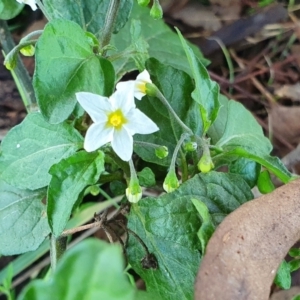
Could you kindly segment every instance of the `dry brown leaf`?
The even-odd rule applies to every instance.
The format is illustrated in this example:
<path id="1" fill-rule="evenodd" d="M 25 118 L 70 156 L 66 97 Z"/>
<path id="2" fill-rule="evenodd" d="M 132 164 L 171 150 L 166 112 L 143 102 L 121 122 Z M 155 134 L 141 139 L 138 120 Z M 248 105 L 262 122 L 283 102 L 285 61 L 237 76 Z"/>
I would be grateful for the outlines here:
<path id="1" fill-rule="evenodd" d="M 196 279 L 195 288 L 195 300 L 242 300 L 246 299 L 253 300 L 264 300 L 269 299 L 270 289 L 278 267 L 290 248 L 300 239 L 300 178 L 279 188 L 269 194 L 244 204 L 224 219 L 215 232 L 209 242 Z"/>
<path id="2" fill-rule="evenodd" d="M 295 286 L 288 290 L 285 290 L 279 291 L 271 295 L 270 300 L 290 300 L 295 296 L 299 294 L 300 294 L 300 288 L 299 286 Z"/>
<path id="3" fill-rule="evenodd" d="M 275 95 L 276 95 L 282 98 L 288 98 L 294 101 L 300 101 L 300 83 L 297 83 L 293 85 L 289 85 L 287 84 L 280 87 L 275 90 Z"/>
<path id="4" fill-rule="evenodd" d="M 274 136 L 280 136 L 284 139 L 291 144 L 297 145 L 300 141 L 300 106 L 285 107 L 287 106 L 274 105 L 269 113 L 269 120 Z"/>

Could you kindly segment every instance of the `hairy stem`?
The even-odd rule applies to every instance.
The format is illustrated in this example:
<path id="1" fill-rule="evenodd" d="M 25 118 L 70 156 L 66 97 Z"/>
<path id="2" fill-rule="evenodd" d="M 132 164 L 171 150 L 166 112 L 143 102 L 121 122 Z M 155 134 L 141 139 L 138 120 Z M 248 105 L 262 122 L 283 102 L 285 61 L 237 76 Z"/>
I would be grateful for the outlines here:
<path id="1" fill-rule="evenodd" d="M 16 83 L 24 104 L 28 112 L 35 111 L 37 106 L 36 104 L 36 100 L 31 80 L 27 70 L 24 65 L 19 55 L 17 53 L 17 63 L 15 68 L 12 72 L 12 76 L 13 76 Z M 0 19 L 0 42 L 5 55 L 9 53 L 15 46 L 15 44 L 12 37 L 6 22 Z"/>
<path id="2" fill-rule="evenodd" d="M 56 267 L 58 261 L 64 253 L 66 251 L 67 245 L 67 237 L 63 236 L 57 238 L 52 234 L 51 233 L 50 242 L 50 255 L 51 265 L 52 271 L 54 271 Z"/>
<path id="3" fill-rule="evenodd" d="M 107 12 L 104 26 L 102 34 L 101 42 L 101 46 L 102 48 L 108 45 L 110 41 L 111 37 L 114 27 L 118 13 L 118 12 L 120 5 L 120 1 L 122 0 L 110 0 L 110 4 Z M 106 53 L 103 53 L 103 57 L 105 54 Z"/>

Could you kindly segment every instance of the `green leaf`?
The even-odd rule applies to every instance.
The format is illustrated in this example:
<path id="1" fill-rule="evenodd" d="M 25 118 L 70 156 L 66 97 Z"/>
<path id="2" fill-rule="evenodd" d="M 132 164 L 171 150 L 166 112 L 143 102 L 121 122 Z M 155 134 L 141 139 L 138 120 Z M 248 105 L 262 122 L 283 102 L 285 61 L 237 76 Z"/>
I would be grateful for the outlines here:
<path id="1" fill-rule="evenodd" d="M 155 179 L 155 175 L 152 170 L 148 167 L 146 167 L 141 171 L 137 173 L 137 174 L 139 181 L 140 185 L 146 187 L 150 187 L 155 185 L 156 183 Z"/>
<path id="2" fill-rule="evenodd" d="M 46 195 L 46 191 L 42 189 L 42 190 L 31 191 L 27 190 L 21 190 L 6 183 L 4 180 L 0 179 L 0 253 L 3 255 L 13 255 L 35 250 L 44 240 L 50 232 L 47 220 L 46 212 L 46 208 L 42 201 Z"/>
<path id="3" fill-rule="evenodd" d="M 104 0 L 91 0 L 87 1 L 81 0 L 76 1 L 72 0 L 44 0 L 43 2 L 48 13 L 52 19 L 65 19 L 73 21 L 79 24 L 83 30 L 91 32 L 99 38 L 103 29 L 110 1 Z M 133 0 L 121 0 L 119 9 L 116 21 L 114 27 L 114 33 L 116 33 L 124 26 L 128 19 L 130 15 L 133 3 Z"/>
<path id="4" fill-rule="evenodd" d="M 112 37 L 111 43 L 118 49 L 118 52 L 125 51 L 126 53 L 118 59 L 113 61 L 118 80 L 126 73 L 137 69 L 134 59 L 136 53 L 132 54 L 126 52 L 129 49 L 131 53 L 132 48 L 132 44 L 136 42 L 131 35 L 132 23 L 138 20 L 141 22 L 141 37 L 149 44 L 149 56 L 158 59 L 163 63 L 191 74 L 189 66 L 180 42 L 176 34 L 165 24 L 163 20 L 154 20 L 150 15 L 149 8 L 141 7 L 136 2 L 134 4 L 130 20 L 118 34 Z M 205 66 L 209 61 L 204 58 L 198 47 L 194 45 L 190 44 L 195 54 Z"/>
<path id="5" fill-rule="evenodd" d="M 283 289 L 290 289 L 291 285 L 291 280 L 290 267 L 288 263 L 284 260 L 283 260 L 279 267 L 277 271 L 276 278 L 275 276 L 274 282 L 277 286 Z"/>
<path id="6" fill-rule="evenodd" d="M 75 213 L 69 221 L 65 229 L 69 229 L 80 226 L 90 221 L 93 217 L 95 212 L 101 212 L 108 208 L 112 206 L 116 206 L 120 199 L 121 198 L 113 198 L 113 199 L 98 203 L 88 203 L 91 205 L 85 205 L 85 207 L 75 212 Z M 35 251 L 28 252 L 19 256 L 11 262 L 12 267 L 13 271 L 13 277 L 14 277 L 23 271 L 39 259 L 45 254 L 49 251 L 49 240 L 45 240 Z M 0 284 L 4 284 L 3 283 L 6 277 L 6 273 L 8 272 L 8 267 L 6 267 L 0 270 Z"/>
<path id="7" fill-rule="evenodd" d="M 55 125 L 51 125 L 44 120 L 40 113 L 29 113 L 21 124 L 14 127 L 6 136 L 3 140 L 1 145 L 0 166 L 0 177 L 10 184 L 19 188 L 34 190 L 48 185 L 51 177 L 48 172 L 51 166 L 59 161 L 63 158 L 67 157 L 72 154 L 77 150 L 82 147 L 83 140 L 80 134 L 70 125 L 66 123 Z"/>
<path id="8" fill-rule="evenodd" d="M 202 201 L 195 199 L 192 198 L 191 200 L 200 215 L 202 222 L 201 226 L 197 234 L 199 238 L 201 245 L 201 250 L 202 254 L 204 254 L 208 242 L 215 230 L 215 227 L 213 223 L 207 207 Z"/>
<path id="9" fill-rule="evenodd" d="M 66 252 L 66 253 L 58 263 L 57 268 L 49 281 L 36 280 L 32 282 L 27 286 L 18 299 L 21 300 L 52 300 L 54 295 L 58 296 L 65 300 L 93 300 L 97 299 L 114 300 L 134 300 L 136 291 L 134 287 L 129 283 L 123 271 L 123 261 L 122 252 L 119 246 L 115 245 L 111 245 L 95 239 L 87 239 Z"/>
<path id="10" fill-rule="evenodd" d="M 295 257 L 300 256 L 300 249 L 298 248 L 291 248 L 288 254 L 292 257 Z"/>
<path id="11" fill-rule="evenodd" d="M 243 158 L 240 158 L 230 164 L 229 167 L 229 172 L 232 173 L 238 174 L 243 177 L 243 178 L 249 185 L 252 189 L 255 186 L 261 169 L 261 165 L 251 160 Z"/>
<path id="12" fill-rule="evenodd" d="M 198 104 L 194 102 L 191 96 L 194 86 L 191 78 L 185 73 L 170 66 L 167 66 L 152 58 L 147 61 L 147 69 L 151 75 L 152 82 L 157 86 L 163 94 L 179 117 L 186 125 L 192 129 L 195 134 L 201 135 L 202 131 L 202 123 L 199 117 Z M 149 135 L 135 135 L 134 140 L 151 143 L 162 146 L 166 146 L 169 150 L 169 154 L 166 158 L 160 159 L 157 157 L 154 148 L 135 145 L 134 150 L 146 161 L 153 162 L 160 165 L 169 166 L 174 149 L 184 130 L 171 118 L 169 113 L 159 99 L 145 96 L 142 101 L 138 101 L 137 106 L 140 109 L 159 127 L 159 131 Z"/>
<path id="13" fill-rule="evenodd" d="M 226 97 L 221 95 L 220 97 L 221 107 L 219 114 L 216 120 L 207 133 L 212 138 L 212 143 L 218 148 L 222 149 L 222 153 L 214 156 L 213 161 L 216 167 L 226 164 L 229 164 L 233 161 L 241 157 L 253 160 L 267 168 L 277 176 L 285 183 L 291 180 L 291 174 L 284 166 L 278 158 L 269 155 L 272 149 L 272 146 L 270 142 L 264 135 L 261 127 L 249 111 L 241 104 L 232 100 L 229 101 Z"/>
<path id="14" fill-rule="evenodd" d="M 192 75 L 193 79 L 194 77 L 196 87 L 192 94 L 193 99 L 200 104 L 200 111 L 204 126 L 204 132 L 206 133 L 209 128 L 216 118 L 220 107 L 219 99 L 219 88 L 218 84 L 210 79 L 208 72 L 204 66 L 198 58 L 193 51 L 191 47 L 189 47 L 186 41 L 180 32 L 177 28 L 175 28 L 178 34 L 188 60 Z"/>
<path id="15" fill-rule="evenodd" d="M 290 272 L 293 272 L 299 269 L 300 267 L 300 261 L 299 259 L 296 259 L 292 260 L 288 262 L 290 270 Z"/>
<path id="16" fill-rule="evenodd" d="M 24 4 L 21 4 L 16 1 L 8 0 L 0 0 L 0 19 L 3 20 L 8 20 L 13 18 L 19 14 L 20 13 L 24 6 Z"/>
<path id="17" fill-rule="evenodd" d="M 157 291 L 159 295 L 158 299 L 165 299 L 180 300 L 193 298 L 195 277 L 200 263 L 201 256 L 199 250 L 201 246 L 197 234 L 202 222 L 200 220 L 199 215 L 191 199 L 201 200 L 207 207 L 215 226 L 219 224 L 225 216 L 247 201 L 254 198 L 248 185 L 240 176 L 233 174 L 220 173 L 212 171 L 206 174 L 199 174 L 185 182 L 175 191 L 157 198 L 151 197 L 144 198 L 132 206 L 128 220 L 128 227 L 139 236 L 146 245 L 149 251 L 156 257 L 158 264 L 157 269 L 147 269 L 143 268 L 140 261 L 144 258 L 146 254 L 144 249 L 134 236 L 130 236 L 127 252 L 130 264 L 145 282 L 148 291 Z"/>
<path id="18" fill-rule="evenodd" d="M 74 205 L 80 196 L 86 186 L 95 184 L 104 170 L 104 155 L 101 151 L 89 153 L 82 151 L 62 160 L 57 164 L 52 166 L 49 172 L 52 176 L 49 186 L 48 193 L 48 199 L 47 212 L 50 226 L 53 233 L 57 238 L 62 233 L 70 217 Z"/>
<path id="19" fill-rule="evenodd" d="M 74 109 L 77 101 L 74 93 L 82 91 L 90 92 L 105 96 L 109 96 L 113 92 L 115 81 L 115 76 L 112 64 L 107 60 L 93 53 L 93 48 L 89 41 L 88 37 L 78 24 L 67 20 L 57 19 L 47 24 L 36 46 L 36 65 L 33 82 L 40 110 L 45 118 L 51 123 L 59 123 L 67 119 Z"/>

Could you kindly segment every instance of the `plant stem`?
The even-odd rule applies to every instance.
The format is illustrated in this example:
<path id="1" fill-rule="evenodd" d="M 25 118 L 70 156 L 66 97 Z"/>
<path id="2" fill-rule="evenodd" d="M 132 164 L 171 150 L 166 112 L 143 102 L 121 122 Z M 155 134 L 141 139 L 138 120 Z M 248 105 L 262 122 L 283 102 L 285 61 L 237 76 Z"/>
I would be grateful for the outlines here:
<path id="1" fill-rule="evenodd" d="M 193 135 L 194 135 L 192 130 L 181 121 L 181 120 L 173 109 L 169 103 L 163 95 L 159 90 L 157 87 L 156 92 L 156 96 L 165 106 L 168 110 L 169 112 L 174 118 L 177 122 L 184 130 L 186 132 L 192 136 Z"/>
<path id="2" fill-rule="evenodd" d="M 51 267 L 52 271 L 54 271 L 56 267 L 58 260 L 59 260 L 66 250 L 67 246 L 67 237 L 63 236 L 61 236 L 58 238 L 57 238 L 52 234 L 51 233 L 50 242 L 50 253 Z"/>
<path id="3" fill-rule="evenodd" d="M 49 22 L 52 20 L 51 16 L 49 15 L 43 4 L 40 0 L 36 0 L 36 2 L 38 6 L 41 10 Z"/>
<path id="4" fill-rule="evenodd" d="M 29 75 L 19 55 L 17 55 L 17 63 L 16 67 L 12 73 L 13 76 L 17 84 L 18 89 L 22 98 L 23 103 L 29 113 L 30 112 L 36 110 L 37 105 L 35 96 L 30 76 Z M 10 32 L 6 22 L 0 19 L 0 42 L 3 50 L 6 55 L 16 46 L 13 40 Z"/>
<path id="5" fill-rule="evenodd" d="M 102 30 L 101 46 L 102 48 L 108 45 L 110 41 L 112 33 L 114 29 L 115 22 L 117 17 L 120 4 L 120 1 L 122 0 L 110 0 L 110 3 L 106 16 L 103 31 Z M 103 53 L 103 56 L 105 56 L 105 53 Z"/>

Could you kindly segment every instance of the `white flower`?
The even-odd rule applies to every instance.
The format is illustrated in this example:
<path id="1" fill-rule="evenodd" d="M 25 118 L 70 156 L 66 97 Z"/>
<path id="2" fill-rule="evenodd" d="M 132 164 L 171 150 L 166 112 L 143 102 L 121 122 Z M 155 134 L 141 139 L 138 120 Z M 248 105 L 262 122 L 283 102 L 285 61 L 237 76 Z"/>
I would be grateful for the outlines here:
<path id="1" fill-rule="evenodd" d="M 76 93 L 76 97 L 79 103 L 90 116 L 94 123 L 88 128 L 84 143 L 85 150 L 89 152 L 96 150 L 105 144 L 111 142 L 112 148 L 121 159 L 125 161 L 129 161 L 133 152 L 133 140 L 132 136 L 137 133 L 142 134 L 149 134 L 159 130 L 159 129 L 154 122 L 138 109 L 136 109 L 131 93 L 126 93 L 123 91 L 117 91 L 109 98 L 86 92 L 82 92 Z"/>
<path id="2" fill-rule="evenodd" d="M 35 0 L 17 0 L 17 2 L 26 4 L 30 6 L 32 10 L 36 10 L 37 9 L 36 2 Z"/>
<path id="3" fill-rule="evenodd" d="M 123 82 L 119 82 L 116 86 L 117 91 L 127 91 L 128 93 L 129 89 L 133 94 L 133 96 L 139 100 L 145 95 L 146 95 L 146 83 L 152 83 L 150 76 L 147 70 L 145 70 L 137 76 L 136 80 L 132 80 Z"/>

